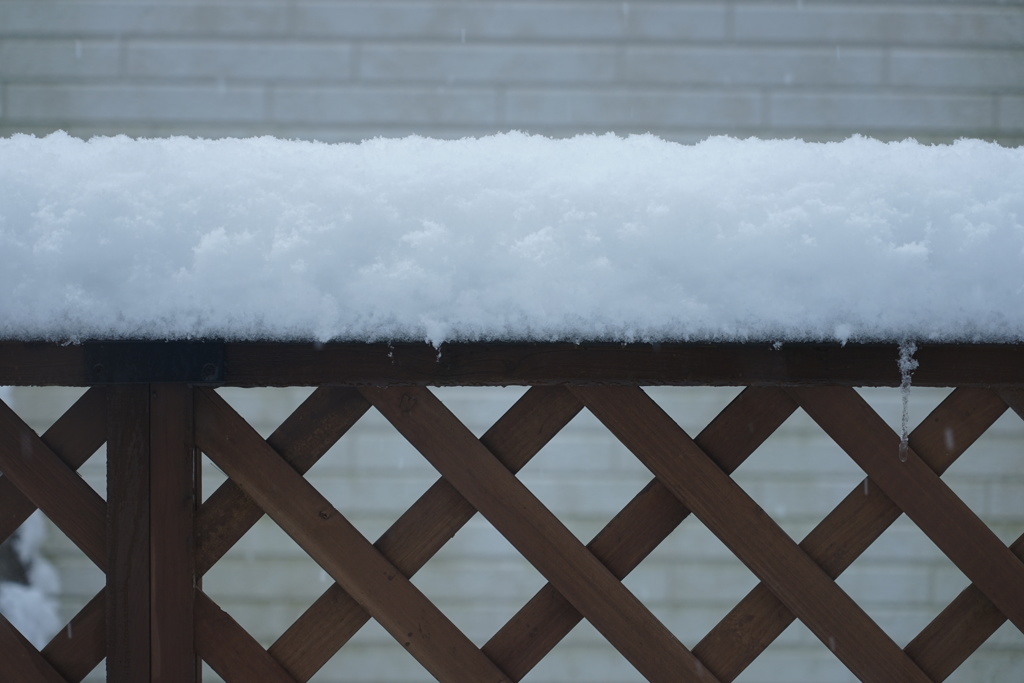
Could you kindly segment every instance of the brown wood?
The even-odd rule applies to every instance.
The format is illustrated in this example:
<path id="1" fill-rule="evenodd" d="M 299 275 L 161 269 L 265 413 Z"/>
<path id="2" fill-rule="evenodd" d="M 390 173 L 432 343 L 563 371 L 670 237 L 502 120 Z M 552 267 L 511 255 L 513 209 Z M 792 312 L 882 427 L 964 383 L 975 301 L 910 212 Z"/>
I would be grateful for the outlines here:
<path id="1" fill-rule="evenodd" d="M 105 505 L 102 498 L 66 464 L 5 404 L 0 401 L 0 470 L 32 504 L 40 509 L 102 570 L 106 565 Z"/>
<path id="2" fill-rule="evenodd" d="M 355 389 L 344 387 L 320 387 L 310 395 L 268 439 L 268 443 L 300 474 L 306 473 L 369 408 L 369 404 Z M 213 492 L 199 510 L 196 525 L 197 540 L 196 563 L 198 574 L 204 574 L 264 515 L 263 510 L 230 479 Z"/>
<path id="3" fill-rule="evenodd" d="M 428 391 L 418 387 L 385 389 L 368 387 L 361 390 L 374 405 L 488 521 L 570 601 L 613 646 L 650 681 L 705 680 L 706 671 L 685 647 L 572 534 L 527 488 L 494 457 L 450 411 Z"/>
<path id="4" fill-rule="evenodd" d="M 693 650 L 707 666 L 724 680 L 733 680 L 791 624 L 796 617 L 762 582 L 749 592 L 705 637 Z M 799 545 L 832 578 L 836 578 L 861 554 L 902 514 L 902 510 L 870 482 L 857 485 L 832 512 L 828 514 Z M 994 392 L 981 389 L 958 389 L 949 395 L 910 435 L 910 445 L 932 468 L 941 473 L 1005 412 L 1006 406 Z M 956 433 L 954 448 L 948 450 L 945 435 L 947 427 Z M 912 657 L 930 676 L 931 672 L 917 657 Z"/>
<path id="5" fill-rule="evenodd" d="M 924 681 L 928 679 L 859 606 L 822 571 L 735 482 L 717 467 L 658 405 L 638 388 L 618 387 L 574 387 L 574 391 L 588 407 L 675 495 L 809 627 L 855 675 L 864 680 Z"/>
<path id="6" fill-rule="evenodd" d="M 803 408 L 861 467 L 872 479 L 973 583 L 979 587 L 1019 630 L 1024 627 L 1024 564 L 1005 547 L 993 533 L 911 448 L 905 463 L 898 458 L 899 438 L 854 390 L 838 387 L 792 389 Z"/>
<path id="7" fill-rule="evenodd" d="M 196 507 L 196 470 L 198 455 L 194 444 L 192 389 L 184 384 L 150 384 L 150 522 L 151 680 L 172 683 L 184 683 L 197 680 L 198 662 L 195 652 L 193 605 L 197 577 L 193 549 L 193 520 Z"/>
<path id="8" fill-rule="evenodd" d="M 42 651 L 42 654 L 62 677 L 68 681 L 80 681 L 93 671 L 106 655 L 106 591 L 101 589 L 70 622 L 55 635 Z"/>
<path id="9" fill-rule="evenodd" d="M 0 653 L 2 653 L 2 670 L 4 679 L 28 683 L 64 683 L 64 679 L 21 634 L 6 618 L 0 615 Z"/>
<path id="10" fill-rule="evenodd" d="M 41 437 L 42 442 L 70 468 L 76 470 L 102 445 L 106 438 L 106 400 L 103 388 L 92 388 L 81 396 Z M 9 478 L 3 477 L 0 481 L 0 539 L 9 537 L 37 508 L 14 484 Z"/>
<path id="11" fill-rule="evenodd" d="M 107 510 L 109 560 L 106 571 L 107 661 L 107 677 L 112 683 L 145 681 L 150 679 L 150 620 L 150 486 L 149 389 L 147 385 L 112 387 L 108 389 Z"/>
<path id="12" fill-rule="evenodd" d="M 656 478 L 640 492 L 586 547 L 621 580 L 656 548 L 691 512 Z M 483 649 L 516 680 L 522 679 L 582 619 L 582 615 L 549 583 L 542 588 L 521 610 L 490 639 Z M 726 473 L 731 473 L 792 414 L 797 405 L 784 391 L 774 388 L 748 388 L 742 392 L 698 435 L 696 442 Z"/>
<path id="13" fill-rule="evenodd" d="M 310 386 L 326 384 L 477 385 L 598 383 L 603 384 L 752 386 L 757 385 L 790 385 L 899 386 L 898 344 L 787 343 L 777 349 L 769 339 L 761 343 L 666 343 L 660 344 L 572 343 L 447 343 L 439 350 L 427 344 L 295 343 L 228 342 L 224 346 L 228 364 L 223 384 L 233 386 Z M 1024 348 L 1014 344 L 920 344 L 914 358 L 921 362 L 913 377 L 914 386 L 1018 386 L 1024 383 Z M 90 374 L 82 347 L 49 343 L 0 341 L 0 385 L 86 385 Z"/>
<path id="14" fill-rule="evenodd" d="M 897 344 L 785 344 L 777 350 L 769 340 L 761 344 L 676 343 L 672 344 L 559 343 L 445 344 L 439 350 L 425 344 L 227 344 L 228 383 L 242 386 L 315 385 L 325 383 L 383 385 L 451 385 L 571 384 L 709 385 L 728 386 L 830 384 L 853 386 L 899 386 L 901 380 L 897 364 L 899 352 Z M 914 357 L 921 362 L 913 377 L 914 386 L 1006 386 L 1024 383 L 1024 349 L 1015 345 L 919 344 Z"/>
<path id="15" fill-rule="evenodd" d="M 943 680 L 951 674 L 1006 621 L 1006 617 L 979 588 L 971 584 L 948 606 L 916 637 L 904 648 L 936 682 Z M 1018 558 L 1024 559 L 1024 534 L 1009 547 Z"/>
<path id="16" fill-rule="evenodd" d="M 443 477 L 429 488 L 375 543 L 375 547 L 405 575 L 411 577 L 477 512 Z M 361 628 L 370 616 L 335 583 L 273 644 L 269 651 L 299 680 L 307 680 Z M 554 387 L 533 387 L 526 392 L 480 439 L 511 472 L 517 472 L 582 409 L 582 404 L 565 389 Z"/>
<path id="17" fill-rule="evenodd" d="M 44 342 L 0 341 L 0 386 L 8 385 L 15 386 L 84 386 L 86 382 L 85 354 L 82 345 L 65 345 L 58 343 Z"/>
<path id="18" fill-rule="evenodd" d="M 199 390 L 196 395 L 196 428 L 200 447 L 226 474 L 237 482 L 267 513 L 288 534 L 430 672 L 441 680 L 476 682 L 508 680 L 400 571 L 383 556 L 320 494 L 293 469 L 213 391 Z"/>
<path id="19" fill-rule="evenodd" d="M 198 653 L 207 664 L 226 681 L 243 681 L 247 683 L 293 683 L 296 679 L 292 678 L 236 621 L 200 590 L 196 592 L 195 612 L 196 616 L 196 648 Z"/>

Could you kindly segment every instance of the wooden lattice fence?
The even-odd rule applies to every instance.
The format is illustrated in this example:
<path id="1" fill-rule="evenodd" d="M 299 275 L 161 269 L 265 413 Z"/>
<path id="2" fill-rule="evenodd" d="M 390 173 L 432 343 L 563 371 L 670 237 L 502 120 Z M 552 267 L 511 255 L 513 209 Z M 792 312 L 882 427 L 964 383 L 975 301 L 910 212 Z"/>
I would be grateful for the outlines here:
<path id="1" fill-rule="evenodd" d="M 110 681 L 196 680 L 202 659 L 228 681 L 306 681 L 370 619 L 375 619 L 438 680 L 470 682 L 520 680 L 582 619 L 588 620 L 647 680 L 733 680 L 793 622 L 800 619 L 859 679 L 871 681 L 942 681 L 1007 620 L 1024 632 L 1024 534 L 1007 548 L 941 479 L 943 472 L 1009 408 L 1024 418 L 1024 348 L 1012 345 L 922 345 L 913 384 L 956 388 L 909 437 L 909 449 L 900 457 L 900 439 L 852 387 L 901 385 L 896 345 L 772 345 L 462 344 L 435 349 L 422 345 L 199 343 L 112 343 L 72 345 L 0 343 L 0 384 L 89 386 L 85 394 L 44 434 L 38 435 L 9 407 L 0 403 L 0 533 L 5 539 L 37 508 L 44 512 L 106 576 L 105 586 L 40 653 L 0 617 L 0 649 L 5 679 L 79 681 L 105 658 Z M 652 481 L 585 546 L 515 475 L 577 413 L 587 409 L 651 471 Z M 409 580 L 476 513 L 483 515 L 549 582 L 480 648 L 473 643 Z M 369 410 L 379 411 L 442 476 L 373 544 L 302 476 Z M 729 475 L 796 410 L 804 411 L 869 475 L 800 542 L 789 537 Z M 683 645 L 621 581 L 692 513 L 761 581 L 702 640 Z M 202 590 L 202 576 L 264 515 L 270 516 L 335 582 L 266 650 Z M 902 514 L 906 514 L 972 582 L 904 648 L 899 647 L 834 580 Z M 218 386 L 300 386 L 318 389 L 265 440 L 214 390 Z M 744 386 L 744 390 L 693 439 L 641 389 L 648 385 Z M 427 387 L 512 384 L 531 387 L 481 438 L 475 437 Z M 106 443 L 107 499 L 76 475 L 76 470 Z M 229 478 L 200 505 L 199 453 L 209 457 Z"/>

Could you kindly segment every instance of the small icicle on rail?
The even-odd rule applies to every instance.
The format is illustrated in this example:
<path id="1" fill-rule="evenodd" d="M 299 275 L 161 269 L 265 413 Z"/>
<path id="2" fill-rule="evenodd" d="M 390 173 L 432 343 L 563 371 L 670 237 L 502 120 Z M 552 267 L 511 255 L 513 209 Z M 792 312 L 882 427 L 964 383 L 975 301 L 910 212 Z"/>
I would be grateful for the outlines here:
<path id="1" fill-rule="evenodd" d="M 902 403 L 901 434 L 899 449 L 899 459 L 902 463 L 907 461 L 909 448 L 909 400 L 911 385 L 911 375 L 919 366 L 919 362 L 913 358 L 917 349 L 915 342 L 905 340 L 900 343 L 898 365 L 901 377 L 900 387 Z"/>

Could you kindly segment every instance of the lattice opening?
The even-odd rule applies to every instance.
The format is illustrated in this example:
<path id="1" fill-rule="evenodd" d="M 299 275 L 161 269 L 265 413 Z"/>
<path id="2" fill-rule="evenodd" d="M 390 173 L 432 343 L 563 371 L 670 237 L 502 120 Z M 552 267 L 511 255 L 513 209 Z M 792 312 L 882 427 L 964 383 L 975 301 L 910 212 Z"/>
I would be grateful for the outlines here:
<path id="1" fill-rule="evenodd" d="M 438 474 L 422 456 L 372 408 L 329 452 L 311 467 L 306 477 L 371 543 L 377 540 L 438 478 Z"/>
<path id="2" fill-rule="evenodd" d="M 651 479 L 651 473 L 625 448 L 585 409 L 553 438 L 519 473 L 519 479 L 584 544 L 588 543 Z"/>
<path id="3" fill-rule="evenodd" d="M 652 386 L 643 388 L 644 392 L 657 404 L 681 427 L 693 438 L 703 429 L 740 393 L 741 387 L 693 387 Z"/>
<path id="4" fill-rule="evenodd" d="M 431 388 L 431 392 L 479 439 L 526 391 L 525 387 L 511 386 L 509 387 L 441 387 Z"/>
<path id="5" fill-rule="evenodd" d="M 1024 449 L 1024 419 L 1008 409 L 998 420 L 951 465 L 942 479 L 1000 539 L 1006 545 L 1013 543 L 1024 531 L 1024 469 L 1021 465 L 1021 456 Z M 949 440 L 956 441 L 956 434 L 951 434 Z"/>
<path id="6" fill-rule="evenodd" d="M 622 581 L 674 634 L 690 650 L 759 582 L 749 569 L 726 548 L 692 513 L 635 569 Z"/>
<path id="7" fill-rule="evenodd" d="M 264 517 L 233 546 L 203 577 L 202 590 L 265 648 L 269 647 L 309 606 L 334 581 L 269 518 Z"/>
<path id="8" fill-rule="evenodd" d="M 856 683 L 857 679 L 829 649 L 827 645 L 820 640 L 798 619 L 792 623 L 750 666 L 734 679 L 736 683 Z M 799 662 L 799 666 L 794 666 L 793 662 Z"/>
<path id="9" fill-rule="evenodd" d="M 583 679 L 591 683 L 643 683 L 644 677 L 585 619 L 559 642 L 543 660 L 522 679 L 523 683 L 577 683 Z"/>
<path id="10" fill-rule="evenodd" d="M 950 603 L 967 583 L 962 573 L 911 520 L 902 514 L 836 581 L 899 646 L 904 647 L 927 626 L 944 607 Z"/>
<path id="11" fill-rule="evenodd" d="M 437 680 L 413 657 L 379 624 L 371 619 L 309 681 L 316 683 L 321 682 L 370 683 L 433 683 Z"/>
<path id="12" fill-rule="evenodd" d="M 546 582 L 542 575 L 486 520 L 478 513 L 444 545 L 430 561 L 412 577 L 412 582 L 465 634 L 479 647 L 484 645 Z"/>
<path id="13" fill-rule="evenodd" d="M 797 410 L 751 454 L 731 476 L 791 538 L 798 542 L 864 480 L 865 474 L 802 410 Z"/>

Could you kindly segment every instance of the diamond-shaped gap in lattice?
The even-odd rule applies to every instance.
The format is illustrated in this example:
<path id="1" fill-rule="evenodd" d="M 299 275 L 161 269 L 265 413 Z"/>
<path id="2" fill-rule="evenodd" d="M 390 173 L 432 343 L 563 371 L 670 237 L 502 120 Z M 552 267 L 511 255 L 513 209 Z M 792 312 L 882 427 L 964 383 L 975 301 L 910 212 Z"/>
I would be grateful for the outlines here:
<path id="1" fill-rule="evenodd" d="M 377 683 L 381 681 L 400 681 L 404 683 L 433 683 L 436 679 L 413 657 L 378 623 L 371 619 L 310 679 L 310 683 Z"/>
<path id="2" fill-rule="evenodd" d="M 626 448 L 585 408 L 544 446 L 520 472 L 518 477 L 537 498 L 585 545 L 653 478 L 650 471 Z"/>
<path id="3" fill-rule="evenodd" d="M 691 387 L 653 386 L 644 387 L 644 391 L 689 435 L 694 438 L 740 393 L 741 387 Z"/>
<path id="4" fill-rule="evenodd" d="M 582 680 L 591 683 L 641 683 L 646 679 L 588 622 L 584 619 L 564 638 L 522 679 L 523 683 L 575 683 Z"/>
<path id="5" fill-rule="evenodd" d="M 704 524 L 691 514 L 622 581 L 673 633 L 679 640 L 691 650 L 758 582 L 756 577 Z"/>
<path id="6" fill-rule="evenodd" d="M 450 539 L 411 580 L 476 646 L 481 647 L 533 597 L 546 583 L 544 577 L 482 516 L 477 514 Z"/>
<path id="7" fill-rule="evenodd" d="M 906 515 L 902 515 L 835 580 L 878 625 L 901 647 L 905 647 L 968 583 L 956 567 Z"/>
<path id="8" fill-rule="evenodd" d="M 507 387 L 441 387 L 431 388 L 432 393 L 479 439 L 526 391 L 526 387 L 509 386 Z"/>
<path id="9" fill-rule="evenodd" d="M 272 519 L 265 515 L 244 534 L 202 578 L 202 590 L 266 649 L 334 582 Z M 204 454 L 204 473 L 213 468 Z M 204 481 L 204 487 L 214 488 L 213 482 Z"/>
<path id="10" fill-rule="evenodd" d="M 33 609 L 31 614 L 22 615 L 34 623 L 28 627 L 37 632 L 41 644 L 22 628 L 23 633 L 41 647 L 61 632 L 73 640 L 75 632 L 71 622 L 105 585 L 105 574 L 55 525 L 41 512 L 37 511 L 27 523 L 30 528 L 36 527 L 29 533 L 42 533 L 42 552 L 37 566 L 29 567 L 31 587 L 18 586 L 18 590 L 31 589 L 39 593 L 27 596 Z M 101 681 L 105 679 L 105 664 L 102 660 L 84 680 L 89 681 Z M 17 620 L 11 620 L 18 627 Z"/>
<path id="11" fill-rule="evenodd" d="M 738 683 L 854 683 L 858 680 L 829 649 L 827 644 L 818 639 L 801 621 L 795 621 L 746 669 L 734 679 Z"/>
<path id="12" fill-rule="evenodd" d="M 345 517 L 372 544 L 412 505 L 416 502 L 439 477 L 435 469 L 380 413 L 371 407 L 345 435 L 307 471 L 306 479 L 340 511 Z"/>
<path id="13" fill-rule="evenodd" d="M 1006 545 L 1013 543 L 1024 531 L 1024 461 L 1021 456 L 1024 451 L 1024 419 L 1009 409 L 950 466 L 943 476 L 943 480 L 1000 539 Z M 955 430 L 949 429 L 944 436 L 954 445 L 958 439 Z"/>
<path id="14" fill-rule="evenodd" d="M 733 473 L 732 479 L 797 543 L 854 488 L 864 479 L 864 472 L 802 410 L 798 409 L 757 448 Z"/>

